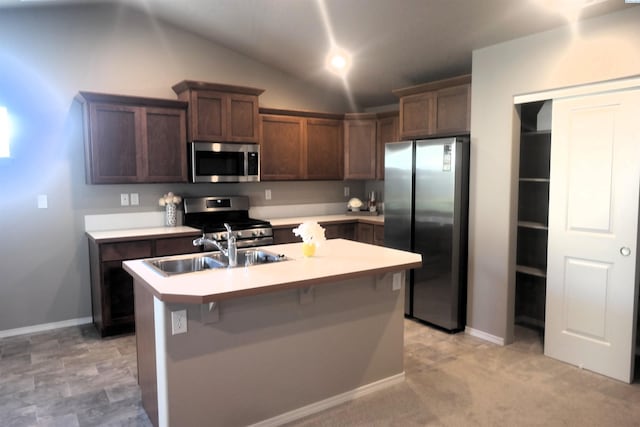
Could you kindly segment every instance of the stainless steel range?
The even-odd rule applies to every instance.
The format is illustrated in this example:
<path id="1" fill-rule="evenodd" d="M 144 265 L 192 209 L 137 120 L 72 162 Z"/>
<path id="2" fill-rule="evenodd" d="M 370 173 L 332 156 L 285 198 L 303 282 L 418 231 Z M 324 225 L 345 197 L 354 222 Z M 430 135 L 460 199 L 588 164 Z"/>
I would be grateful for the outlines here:
<path id="1" fill-rule="evenodd" d="M 245 196 L 225 196 L 221 197 L 184 198 L 184 225 L 200 229 L 203 233 L 205 238 L 222 242 L 227 240 L 228 234 L 224 224 L 228 224 L 235 239 L 238 248 L 261 246 L 273 244 L 273 234 L 271 224 L 267 221 L 250 218 L 248 213 L 249 209 L 249 199 Z M 206 251 L 218 249 L 212 245 L 207 243 L 203 246 Z"/>

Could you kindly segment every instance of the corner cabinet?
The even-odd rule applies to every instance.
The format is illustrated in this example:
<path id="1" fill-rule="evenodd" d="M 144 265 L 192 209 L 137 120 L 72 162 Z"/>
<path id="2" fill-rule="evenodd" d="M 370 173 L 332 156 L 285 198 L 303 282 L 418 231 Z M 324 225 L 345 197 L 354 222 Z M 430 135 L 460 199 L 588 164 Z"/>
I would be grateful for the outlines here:
<path id="1" fill-rule="evenodd" d="M 133 279 L 122 267 L 122 262 L 128 260 L 161 256 L 175 255 L 200 251 L 200 247 L 194 247 L 192 241 L 199 234 L 196 232 L 178 237 L 162 236 L 155 238 L 136 240 L 131 239 L 111 240 L 95 240 L 89 237 L 89 249 L 93 323 L 102 337 L 134 331 L 134 310 Z"/>
<path id="2" fill-rule="evenodd" d="M 550 171 L 551 132 L 550 128 L 550 101 L 547 103 L 537 102 L 520 105 L 521 127 L 520 144 L 519 181 L 516 262 L 516 276 L 515 319 L 516 323 L 536 328 L 543 328 L 545 320 L 546 282 L 547 257 Z"/>
<path id="3" fill-rule="evenodd" d="M 172 88 L 180 100 L 188 102 L 188 116 L 189 120 L 188 135 L 189 141 L 221 142 L 254 143 L 259 143 L 259 112 L 258 96 L 265 90 L 254 88 L 185 80 L 173 86 Z"/>
<path id="4" fill-rule="evenodd" d="M 400 140 L 399 135 L 399 112 L 382 113 L 378 113 L 377 118 L 376 141 L 376 174 L 375 178 L 379 181 L 384 179 L 385 164 L 384 160 L 385 150 L 385 144 L 391 142 L 396 142 Z"/>
<path id="5" fill-rule="evenodd" d="M 343 164 L 342 156 L 343 150 L 342 127 L 341 116 L 332 114 L 270 109 L 261 109 L 261 181 L 280 180 L 342 180 Z"/>
<path id="6" fill-rule="evenodd" d="M 351 179 L 357 180 L 364 179 L 376 179 L 376 156 L 377 150 L 376 141 L 377 115 L 372 113 L 346 113 L 344 119 L 344 180 Z"/>
<path id="7" fill-rule="evenodd" d="M 87 183 L 95 184 L 187 182 L 186 119 L 187 104 L 181 101 L 103 94 L 88 92 L 80 92 L 76 98 L 82 105 L 83 113 L 85 148 L 86 176 Z"/>
<path id="8" fill-rule="evenodd" d="M 394 90 L 393 93 L 400 98 L 400 108 L 399 131 L 401 139 L 411 139 L 421 137 L 439 136 L 461 134 L 466 134 L 470 132 L 470 98 L 471 78 L 470 74 L 457 77 L 436 81 L 401 89 Z"/>

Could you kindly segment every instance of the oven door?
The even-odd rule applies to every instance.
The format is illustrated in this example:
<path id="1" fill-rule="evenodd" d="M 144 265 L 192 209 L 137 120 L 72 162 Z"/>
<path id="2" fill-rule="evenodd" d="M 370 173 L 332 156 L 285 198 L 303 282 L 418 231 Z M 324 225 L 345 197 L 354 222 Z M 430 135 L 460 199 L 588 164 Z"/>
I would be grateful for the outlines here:
<path id="1" fill-rule="evenodd" d="M 259 181 L 259 146 L 255 144 L 236 144 L 193 142 L 190 146 L 190 169 L 191 182 L 254 182 Z"/>

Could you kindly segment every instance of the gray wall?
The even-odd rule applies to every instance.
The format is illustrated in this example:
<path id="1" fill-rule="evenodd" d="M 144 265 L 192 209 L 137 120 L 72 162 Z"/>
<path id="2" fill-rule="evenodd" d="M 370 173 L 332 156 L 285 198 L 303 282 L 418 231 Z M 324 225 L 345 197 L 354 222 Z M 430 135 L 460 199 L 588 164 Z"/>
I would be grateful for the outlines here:
<path id="1" fill-rule="evenodd" d="M 392 273 L 381 278 L 367 277 L 313 286 L 313 302 L 300 305 L 298 289 L 220 301 L 219 309 L 220 322 L 209 324 L 200 322 L 200 305 L 163 304 L 165 319 L 170 319 L 170 310 L 188 309 L 188 333 L 171 336 L 169 320 L 165 322 L 166 368 L 170 426 L 202 426 L 209 425 L 242 426 L 259 422 L 403 373 L 403 289 L 392 292 Z M 300 383 L 313 386 L 299 387 Z M 258 325 L 254 319 L 262 319 Z"/>
<path id="2" fill-rule="evenodd" d="M 508 343 L 512 339 L 513 327 L 515 224 L 516 215 L 518 151 L 514 134 L 518 132 L 519 122 L 513 104 L 514 95 L 631 76 L 640 74 L 640 7 L 635 7 L 621 12 L 581 23 L 575 33 L 567 28 L 536 35 L 474 51 L 472 64 L 473 70 L 471 124 L 470 235 L 468 327 L 505 339 Z"/>
<path id="3" fill-rule="evenodd" d="M 342 182 L 276 183 L 209 185 L 161 185 L 91 186 L 84 183 L 84 154 L 76 105 L 72 101 L 78 90 L 176 99 L 170 86 L 184 79 L 190 79 L 258 87 L 266 90 L 259 100 L 266 107 L 345 112 L 346 100 L 311 88 L 304 83 L 188 32 L 154 20 L 126 7 L 99 6 L 5 9 L 0 14 L 0 104 L 9 107 L 13 124 L 12 159 L 0 159 L 0 183 L 4 193 L 0 200 L 0 273 L 0 331 L 91 316 L 87 245 L 84 229 L 84 215 L 159 210 L 156 199 L 169 190 L 182 194 L 248 194 L 253 205 L 336 202 L 345 201 Z M 121 192 L 139 192 L 141 207 L 120 208 L 118 199 Z M 49 209 L 36 209 L 37 194 L 48 194 Z M 364 193 L 364 183 L 349 183 L 352 193 Z M 272 188 L 273 200 L 264 201 L 264 188 Z"/>

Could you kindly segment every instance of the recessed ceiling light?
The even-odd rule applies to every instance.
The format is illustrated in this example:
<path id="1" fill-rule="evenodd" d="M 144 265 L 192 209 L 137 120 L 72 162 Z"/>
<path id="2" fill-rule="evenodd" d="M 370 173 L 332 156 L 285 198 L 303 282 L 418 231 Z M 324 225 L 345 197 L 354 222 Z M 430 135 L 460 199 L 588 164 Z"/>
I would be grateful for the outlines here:
<path id="1" fill-rule="evenodd" d="M 327 54 L 326 63 L 326 68 L 333 73 L 341 76 L 345 76 L 348 72 L 351 66 L 351 55 L 345 50 L 341 48 L 335 47 Z"/>

